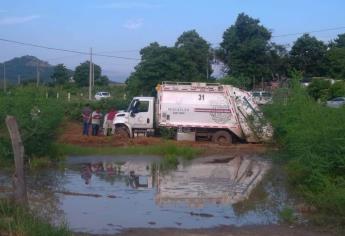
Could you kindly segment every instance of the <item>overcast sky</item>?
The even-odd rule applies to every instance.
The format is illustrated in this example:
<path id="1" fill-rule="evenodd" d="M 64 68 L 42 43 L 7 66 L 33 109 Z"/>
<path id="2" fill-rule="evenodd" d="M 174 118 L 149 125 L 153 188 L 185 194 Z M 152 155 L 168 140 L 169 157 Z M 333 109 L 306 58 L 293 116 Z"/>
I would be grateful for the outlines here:
<path id="1" fill-rule="evenodd" d="M 0 9 L 0 38 L 55 47 L 88 52 L 91 46 L 93 51 L 122 57 L 139 58 L 139 50 L 155 40 L 162 45 L 172 46 L 179 35 L 185 31 L 194 29 L 209 42 L 216 46 L 222 39 L 223 32 L 233 24 L 238 14 L 244 12 L 252 17 L 260 19 L 263 25 L 270 29 L 274 35 L 313 31 L 332 28 L 345 27 L 345 0 L 290 0 L 286 1 L 268 0 L 135 0 L 1 0 Z M 0 41 L 0 62 L 24 55 L 32 55 L 47 61 L 52 64 L 63 63 L 71 69 L 89 58 L 84 55 L 77 55 L 65 52 L 57 52 L 12 44 Z M 102 67 L 105 74 L 113 80 L 124 81 L 138 62 L 134 60 L 95 57 L 94 61 Z M 328 41 L 345 32 L 345 28 L 336 30 L 314 33 L 321 40 Z M 291 45 L 299 35 L 294 36 L 277 37 L 272 40 L 282 44 Z"/>

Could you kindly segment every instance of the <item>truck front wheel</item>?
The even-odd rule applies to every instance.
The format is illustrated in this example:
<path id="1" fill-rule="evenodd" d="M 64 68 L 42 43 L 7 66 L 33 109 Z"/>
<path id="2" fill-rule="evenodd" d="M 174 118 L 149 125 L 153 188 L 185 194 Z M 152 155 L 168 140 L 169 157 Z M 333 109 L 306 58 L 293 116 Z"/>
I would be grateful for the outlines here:
<path id="1" fill-rule="evenodd" d="M 215 143 L 216 143 L 220 145 L 224 145 L 231 144 L 232 142 L 232 137 L 230 133 L 226 131 L 218 131 L 214 133 L 212 137 L 212 141 Z"/>
<path id="2" fill-rule="evenodd" d="M 129 138 L 129 131 L 128 133 L 127 128 L 121 127 L 119 127 L 115 129 L 115 135 L 121 138 L 125 138 L 125 139 Z"/>

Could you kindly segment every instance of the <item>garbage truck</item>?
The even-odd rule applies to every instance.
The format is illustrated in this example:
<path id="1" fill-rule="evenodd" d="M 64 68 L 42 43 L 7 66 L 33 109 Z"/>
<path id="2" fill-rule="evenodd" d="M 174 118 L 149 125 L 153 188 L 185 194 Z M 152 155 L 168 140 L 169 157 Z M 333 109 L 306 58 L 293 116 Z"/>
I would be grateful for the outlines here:
<path id="1" fill-rule="evenodd" d="M 155 135 L 157 131 L 163 129 L 168 130 L 179 140 L 185 140 L 194 141 L 198 139 L 210 140 L 219 144 L 224 144 L 231 143 L 235 140 L 239 140 L 252 143 L 263 142 L 269 141 L 272 136 L 272 127 L 265 120 L 262 113 L 249 92 L 230 85 L 224 85 L 217 83 L 185 82 L 163 82 L 156 87 L 157 94 L 156 97 L 134 97 L 126 110 L 117 114 L 113 122 L 116 134 L 132 138 L 141 135 L 148 136 Z"/>

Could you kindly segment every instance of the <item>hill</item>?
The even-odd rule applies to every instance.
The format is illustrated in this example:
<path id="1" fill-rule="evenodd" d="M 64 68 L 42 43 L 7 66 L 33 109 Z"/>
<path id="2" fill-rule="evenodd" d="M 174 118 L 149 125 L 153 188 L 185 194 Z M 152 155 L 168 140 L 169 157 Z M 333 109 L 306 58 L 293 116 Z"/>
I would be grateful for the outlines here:
<path id="1" fill-rule="evenodd" d="M 33 56 L 25 55 L 27 56 L 17 57 L 5 62 L 6 70 L 6 78 L 9 83 L 17 83 L 19 74 L 22 82 L 30 80 L 36 80 L 37 70 L 38 69 L 40 76 L 40 82 L 47 82 L 51 80 L 50 77 L 54 70 L 54 66 Z M 0 63 L 0 75 L 1 81 L 3 78 L 3 72 L 4 68 L 3 63 Z"/>

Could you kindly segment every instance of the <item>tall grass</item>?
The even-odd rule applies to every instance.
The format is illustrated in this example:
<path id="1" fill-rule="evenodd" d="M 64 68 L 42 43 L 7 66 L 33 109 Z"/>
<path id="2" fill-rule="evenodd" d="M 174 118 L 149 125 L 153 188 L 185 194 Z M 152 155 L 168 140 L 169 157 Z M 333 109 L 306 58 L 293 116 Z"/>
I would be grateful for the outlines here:
<path id="1" fill-rule="evenodd" d="M 302 194 L 309 203 L 315 206 L 322 212 L 335 217 L 343 224 L 345 224 L 345 108 L 337 109 L 328 108 L 315 102 L 298 84 L 298 78 L 296 75 L 292 86 L 287 99 L 275 99 L 275 103 L 267 107 L 265 111 L 267 116 L 271 121 L 275 129 L 276 139 L 282 148 L 283 156 L 287 161 L 287 169 L 290 181 L 297 191 Z"/>
<path id="2" fill-rule="evenodd" d="M 26 209 L 16 206 L 15 206 L 7 201 L 0 201 L 0 235 L 12 235 L 35 236 L 67 236 L 72 235 L 71 233 L 65 226 L 55 227 L 44 221 L 44 220 L 37 217 L 32 214 Z"/>
<path id="3" fill-rule="evenodd" d="M 179 146 L 168 141 L 163 144 L 156 145 L 140 146 L 135 146 L 113 147 L 85 147 L 73 145 L 65 144 L 57 144 L 59 151 L 65 155 L 88 155 L 86 156 L 93 155 L 157 155 L 165 157 L 170 156 L 182 157 L 186 159 L 191 159 L 195 157 L 201 153 L 201 149 L 185 146 Z"/>

